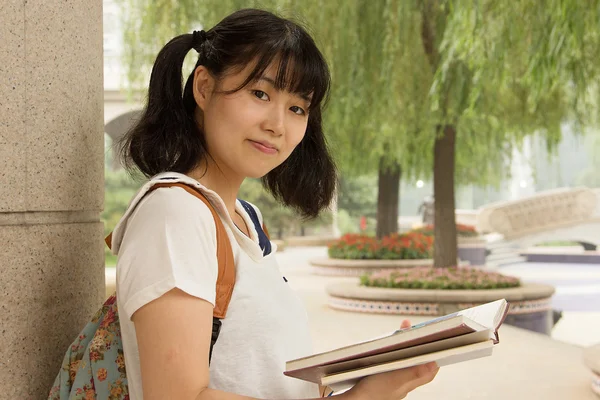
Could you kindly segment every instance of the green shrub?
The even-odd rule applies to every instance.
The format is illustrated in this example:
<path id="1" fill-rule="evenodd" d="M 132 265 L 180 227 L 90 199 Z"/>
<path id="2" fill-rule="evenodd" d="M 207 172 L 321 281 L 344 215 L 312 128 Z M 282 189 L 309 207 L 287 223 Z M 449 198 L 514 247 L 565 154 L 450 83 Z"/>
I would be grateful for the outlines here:
<path id="1" fill-rule="evenodd" d="M 519 287 L 521 284 L 518 278 L 508 276 L 493 272 L 484 271 L 476 268 L 466 267 L 453 267 L 445 268 L 423 267 L 416 267 L 397 270 L 380 272 L 361 276 L 361 285 L 369 287 L 394 288 L 405 289 L 431 289 L 454 290 L 474 290 L 497 289 Z"/>

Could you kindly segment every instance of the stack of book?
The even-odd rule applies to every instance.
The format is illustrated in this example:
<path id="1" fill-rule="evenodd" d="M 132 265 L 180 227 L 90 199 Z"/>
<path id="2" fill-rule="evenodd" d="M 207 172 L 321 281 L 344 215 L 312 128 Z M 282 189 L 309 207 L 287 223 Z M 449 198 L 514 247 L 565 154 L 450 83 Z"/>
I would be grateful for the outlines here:
<path id="1" fill-rule="evenodd" d="M 508 302 L 502 299 L 497 301 L 464 310 L 418 324 L 406 329 L 402 329 L 384 336 L 326 352 L 287 362 L 285 375 L 329 387 L 336 392 L 350 388 L 362 378 L 370 375 L 392 371 L 435 361 L 439 367 L 491 355 L 494 345 L 499 343 L 498 329 L 504 320 L 508 311 Z"/>

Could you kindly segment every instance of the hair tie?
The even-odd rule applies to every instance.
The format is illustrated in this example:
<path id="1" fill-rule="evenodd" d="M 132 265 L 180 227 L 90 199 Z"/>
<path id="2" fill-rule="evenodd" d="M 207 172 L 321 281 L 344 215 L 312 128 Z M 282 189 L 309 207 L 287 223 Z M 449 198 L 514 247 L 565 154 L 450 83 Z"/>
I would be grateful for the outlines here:
<path id="1" fill-rule="evenodd" d="M 201 31 L 193 31 L 192 46 L 192 47 L 198 51 L 203 43 L 205 42 L 207 38 L 207 33 L 203 30 L 199 30 Z"/>

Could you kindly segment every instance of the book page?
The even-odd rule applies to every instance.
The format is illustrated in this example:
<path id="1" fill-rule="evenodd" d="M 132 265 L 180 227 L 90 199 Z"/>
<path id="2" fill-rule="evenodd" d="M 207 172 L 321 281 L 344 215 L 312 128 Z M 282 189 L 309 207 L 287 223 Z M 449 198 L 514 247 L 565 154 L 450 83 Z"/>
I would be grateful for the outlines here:
<path id="1" fill-rule="evenodd" d="M 355 383 L 361 378 L 367 376 L 391 371 L 401 369 L 434 361 L 443 366 L 492 355 L 493 344 L 490 340 L 458 347 L 444 350 L 393 362 L 381 364 L 340 373 L 324 376 L 321 380 L 321 384 L 329 386 L 333 389 L 346 387 Z"/>
<path id="2" fill-rule="evenodd" d="M 491 333 L 490 329 L 454 337 L 403 349 L 366 357 L 326 365 L 313 368 L 309 368 L 298 370 L 288 374 L 289 376 L 308 381 L 318 383 L 324 376 L 336 374 L 353 370 L 410 358 L 434 352 L 481 342 L 489 340 Z"/>
<path id="3" fill-rule="evenodd" d="M 498 312 L 508 306 L 506 300 L 502 299 L 497 301 L 496 301 L 471 308 L 458 312 L 459 315 L 462 315 L 480 324 L 489 329 L 494 330 L 500 321 L 497 321 L 499 315 L 504 313 Z"/>

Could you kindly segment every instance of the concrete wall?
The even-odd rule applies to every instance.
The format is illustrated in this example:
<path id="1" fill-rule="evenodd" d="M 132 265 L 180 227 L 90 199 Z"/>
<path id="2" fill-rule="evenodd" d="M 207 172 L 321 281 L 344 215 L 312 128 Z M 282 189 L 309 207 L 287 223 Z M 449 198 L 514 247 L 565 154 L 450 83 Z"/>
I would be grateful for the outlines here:
<path id="1" fill-rule="evenodd" d="M 103 205 L 103 147 L 102 0 L 1 0 L 0 6 L 0 241 L 2 248 L 0 255 L 0 399 L 40 399 L 46 397 L 68 346 L 101 303 L 104 291 L 103 228 L 99 218 Z"/>

